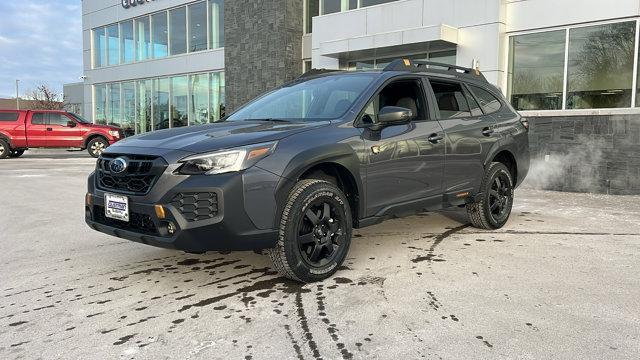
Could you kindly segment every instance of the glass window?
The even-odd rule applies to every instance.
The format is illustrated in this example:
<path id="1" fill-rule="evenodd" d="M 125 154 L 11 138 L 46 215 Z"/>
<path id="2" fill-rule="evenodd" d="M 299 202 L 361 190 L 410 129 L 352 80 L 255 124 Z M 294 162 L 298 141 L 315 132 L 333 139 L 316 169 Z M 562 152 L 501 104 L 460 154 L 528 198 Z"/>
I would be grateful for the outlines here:
<path id="1" fill-rule="evenodd" d="M 476 86 L 470 85 L 469 87 L 480 103 L 482 109 L 485 114 L 490 114 L 498 111 L 502 106 L 501 101 L 495 96 L 488 91 Z"/>
<path id="2" fill-rule="evenodd" d="M 120 46 L 121 52 L 121 63 L 129 63 L 133 62 L 134 58 L 134 45 L 133 26 L 133 22 L 134 21 L 131 20 L 120 23 L 120 38 L 121 42 Z"/>
<path id="3" fill-rule="evenodd" d="M 106 41 L 105 28 L 101 27 L 93 30 L 93 64 L 94 68 L 97 68 L 106 65 Z"/>
<path id="4" fill-rule="evenodd" d="M 19 116 L 18 112 L 0 112 L 0 121 L 2 121 L 13 122 L 18 120 L 18 116 Z"/>
<path id="5" fill-rule="evenodd" d="M 454 65 L 456 65 L 456 61 L 457 51 L 455 50 L 450 50 L 448 51 L 442 51 L 429 53 L 428 59 L 430 61 L 447 64 Z M 412 59 L 415 60 L 421 60 L 419 59 Z"/>
<path id="6" fill-rule="evenodd" d="M 471 113 L 460 83 L 444 82 L 429 80 L 435 96 L 441 119 L 461 118 L 470 117 Z"/>
<path id="7" fill-rule="evenodd" d="M 375 65 L 374 64 L 374 60 L 363 60 L 365 61 L 360 61 L 350 62 L 348 66 L 349 71 L 350 70 L 369 70 L 374 69 Z"/>
<path id="8" fill-rule="evenodd" d="M 153 58 L 160 58 L 168 56 L 168 42 L 167 19 L 167 12 L 161 12 L 151 16 L 152 36 L 152 46 Z"/>
<path id="9" fill-rule="evenodd" d="M 106 84 L 100 84 L 98 85 L 94 85 L 94 122 L 98 124 L 106 124 L 106 113 L 105 115 L 107 97 L 106 94 Z"/>
<path id="10" fill-rule="evenodd" d="M 348 10 L 357 8 L 357 0 L 320 0 L 322 5 L 322 9 L 323 14 L 329 14 Z"/>
<path id="11" fill-rule="evenodd" d="M 189 14 L 189 52 L 201 51 L 207 49 L 207 23 L 206 2 L 201 2 L 188 6 Z"/>
<path id="12" fill-rule="evenodd" d="M 225 116 L 225 76 L 224 72 L 210 73 L 210 104 L 211 108 L 210 113 L 210 120 L 214 122 L 219 120 Z"/>
<path id="13" fill-rule="evenodd" d="M 180 7 L 169 11 L 170 31 L 169 30 L 170 46 L 170 54 L 173 55 L 185 53 L 187 49 L 186 20 L 186 7 Z"/>
<path id="14" fill-rule="evenodd" d="M 69 121 L 71 120 L 66 115 L 59 113 L 49 113 L 49 119 L 48 124 L 50 125 L 67 126 Z"/>
<path id="15" fill-rule="evenodd" d="M 480 107 L 480 106 L 473 96 L 465 89 L 464 93 L 468 103 L 470 109 L 471 115 L 472 116 L 479 116 L 483 115 L 483 113 Z"/>
<path id="16" fill-rule="evenodd" d="M 238 111 L 227 119 L 232 121 L 237 120 L 273 118 L 277 119 L 311 121 L 340 118 L 352 105 L 354 99 L 358 98 L 374 79 L 374 75 L 362 73 L 333 75 L 299 81 L 280 88 L 252 102 Z M 331 107 L 326 106 L 329 101 L 334 98 L 337 91 L 339 100 Z"/>
<path id="17" fill-rule="evenodd" d="M 152 84 L 152 80 L 141 80 L 137 82 L 137 95 L 136 108 L 137 112 L 136 123 L 136 133 L 144 133 L 152 130 Z"/>
<path id="18" fill-rule="evenodd" d="M 153 79 L 153 107 L 152 105 L 154 125 L 152 129 L 156 130 L 169 128 L 169 78 L 162 78 L 160 79 Z"/>
<path id="19" fill-rule="evenodd" d="M 361 0 L 361 7 L 365 7 L 370 6 L 396 1 L 398 0 Z"/>
<path id="20" fill-rule="evenodd" d="M 511 37 L 510 42 L 509 71 L 508 75 L 509 83 L 509 97 L 512 104 L 517 110 L 547 110 L 562 109 L 562 103 L 566 34 L 565 30 L 515 36 Z"/>
<path id="21" fill-rule="evenodd" d="M 121 121 L 120 94 L 120 83 L 112 83 L 107 85 L 107 103 L 105 115 L 108 125 L 120 126 Z"/>
<path id="22" fill-rule="evenodd" d="M 32 115 L 31 122 L 32 125 L 43 125 L 45 124 L 46 114 L 41 112 L 37 112 Z"/>
<path id="23" fill-rule="evenodd" d="M 135 82 L 125 82 L 121 84 L 122 98 L 122 110 L 122 118 L 121 127 L 124 131 L 126 136 L 130 136 L 135 134 L 134 123 L 135 125 L 136 109 L 136 101 Z"/>
<path id="24" fill-rule="evenodd" d="M 207 123 L 209 120 L 209 74 L 200 74 L 198 75 L 193 75 L 189 77 L 190 112 L 189 113 L 190 125 L 197 125 Z"/>
<path id="25" fill-rule="evenodd" d="M 635 21 L 570 29 L 569 34 L 569 54 L 567 88 L 567 109 L 616 108 L 631 107 L 633 68 L 635 53 Z"/>
<path id="26" fill-rule="evenodd" d="M 188 126 L 188 80 L 187 76 L 171 77 L 171 93 L 172 99 L 171 101 L 172 127 Z"/>
<path id="27" fill-rule="evenodd" d="M 107 35 L 108 39 L 107 46 L 108 65 L 115 65 L 119 64 L 120 57 L 119 50 L 119 31 L 118 24 L 114 24 L 107 27 L 106 28 Z"/>
<path id="28" fill-rule="evenodd" d="M 306 0 L 305 3 L 306 9 L 305 29 L 305 33 L 312 33 L 312 26 L 313 20 L 312 22 L 313 17 L 315 17 L 319 15 L 319 0 Z"/>
<path id="29" fill-rule="evenodd" d="M 135 20 L 136 34 L 136 61 L 145 60 L 150 58 L 151 52 L 150 32 L 149 21 L 149 17 L 143 17 Z"/>
<path id="30" fill-rule="evenodd" d="M 212 49 L 224 47 L 224 0 L 209 0 L 210 24 L 210 42 L 209 47 Z"/>

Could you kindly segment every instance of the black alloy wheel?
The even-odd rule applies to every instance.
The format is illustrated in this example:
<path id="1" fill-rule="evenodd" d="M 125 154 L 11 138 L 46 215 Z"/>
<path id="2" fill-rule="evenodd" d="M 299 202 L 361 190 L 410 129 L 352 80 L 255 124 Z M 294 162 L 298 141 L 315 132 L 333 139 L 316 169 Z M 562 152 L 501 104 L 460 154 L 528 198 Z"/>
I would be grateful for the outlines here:
<path id="1" fill-rule="evenodd" d="M 504 164 L 493 162 L 487 169 L 483 178 L 480 190 L 481 193 L 478 200 L 472 203 L 466 205 L 467 213 L 470 221 L 474 227 L 490 230 L 498 229 L 504 226 L 508 220 L 511 212 L 514 196 L 514 183 L 512 174 Z"/>
<path id="2" fill-rule="evenodd" d="M 503 222 L 509 215 L 513 201 L 513 192 L 511 180 L 506 172 L 499 172 L 495 177 L 493 182 L 491 183 L 491 187 L 489 193 L 489 208 L 492 219 L 497 223 Z"/>
<path id="3" fill-rule="evenodd" d="M 303 259 L 309 265 L 313 267 L 321 267 L 334 260 L 343 242 L 344 230 L 344 217 L 339 209 L 339 204 L 331 198 L 320 198 L 309 204 L 298 224 L 298 246 Z"/>

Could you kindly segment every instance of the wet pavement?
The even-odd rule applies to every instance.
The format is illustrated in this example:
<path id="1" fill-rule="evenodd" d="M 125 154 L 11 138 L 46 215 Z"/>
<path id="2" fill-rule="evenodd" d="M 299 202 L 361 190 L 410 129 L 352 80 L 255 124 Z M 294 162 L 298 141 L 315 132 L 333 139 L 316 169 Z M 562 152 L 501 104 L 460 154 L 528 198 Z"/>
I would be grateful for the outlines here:
<path id="1" fill-rule="evenodd" d="M 276 277 L 266 256 L 252 253 L 194 255 L 151 247 L 95 233 L 85 225 L 83 204 L 87 177 L 95 161 L 80 153 L 41 152 L 18 159 L 0 160 L 0 275 L 0 359 L 94 359 L 117 358 L 152 359 L 408 359 L 533 358 L 639 358 L 640 345 L 640 197 L 559 193 L 518 189 L 512 218 L 504 229 L 492 233 L 471 228 L 460 209 L 399 219 L 356 231 L 347 261 L 334 277 L 321 283 L 302 285 Z"/>

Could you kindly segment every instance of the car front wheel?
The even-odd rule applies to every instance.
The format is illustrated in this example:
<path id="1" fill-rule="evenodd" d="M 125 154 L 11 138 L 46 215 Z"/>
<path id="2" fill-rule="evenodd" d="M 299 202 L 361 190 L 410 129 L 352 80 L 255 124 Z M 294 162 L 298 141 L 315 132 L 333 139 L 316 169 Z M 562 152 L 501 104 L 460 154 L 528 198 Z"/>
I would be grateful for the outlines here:
<path id="1" fill-rule="evenodd" d="M 289 196 L 280 221 L 277 247 L 269 250 L 269 255 L 277 271 L 282 275 L 293 280 L 307 283 L 324 280 L 335 273 L 346 257 L 350 246 L 352 231 L 352 220 L 350 207 L 347 198 L 339 188 L 329 182 L 321 180 L 310 179 L 301 181 L 295 185 Z"/>
<path id="2" fill-rule="evenodd" d="M 504 226 L 508 220 L 512 209 L 514 189 L 513 178 L 507 167 L 501 163 L 493 162 L 487 169 L 483 178 L 481 189 L 481 197 L 475 202 L 466 206 L 469 219 L 473 226 L 478 228 L 490 230 L 498 229 Z"/>
<path id="3" fill-rule="evenodd" d="M 106 139 L 105 139 L 101 137 L 97 137 L 93 139 L 87 144 L 87 150 L 90 155 L 95 158 L 98 158 L 104 151 L 108 146 L 109 145 Z"/>

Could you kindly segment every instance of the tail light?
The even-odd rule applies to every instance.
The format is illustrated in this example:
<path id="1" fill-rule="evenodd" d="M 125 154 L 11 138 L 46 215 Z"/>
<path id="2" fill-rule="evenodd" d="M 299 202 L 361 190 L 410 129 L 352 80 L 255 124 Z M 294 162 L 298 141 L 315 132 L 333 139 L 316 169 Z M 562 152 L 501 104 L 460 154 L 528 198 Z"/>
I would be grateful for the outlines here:
<path id="1" fill-rule="evenodd" d="M 529 122 L 527 118 L 523 117 L 520 120 L 520 121 L 525 128 L 525 129 L 529 130 Z"/>

